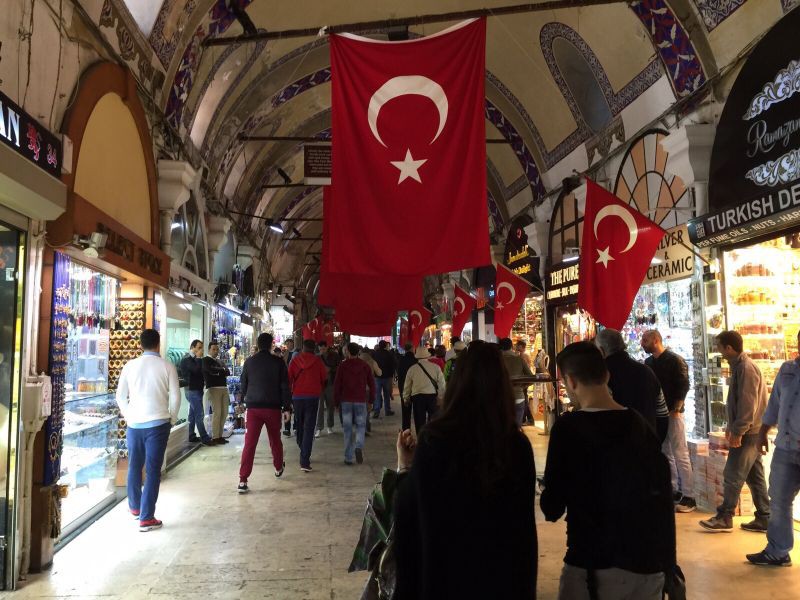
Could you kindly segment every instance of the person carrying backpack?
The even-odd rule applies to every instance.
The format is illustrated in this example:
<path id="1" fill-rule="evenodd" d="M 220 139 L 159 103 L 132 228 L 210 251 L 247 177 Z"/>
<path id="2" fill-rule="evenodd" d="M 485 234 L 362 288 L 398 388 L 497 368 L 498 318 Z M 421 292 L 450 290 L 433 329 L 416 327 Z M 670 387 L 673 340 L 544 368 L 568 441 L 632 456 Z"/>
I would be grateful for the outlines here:
<path id="1" fill-rule="evenodd" d="M 422 427 L 437 413 L 439 399 L 443 398 L 446 384 L 442 370 L 434 363 L 429 360 L 429 354 L 426 347 L 420 345 L 415 354 L 417 363 L 409 368 L 404 382 L 403 397 L 406 402 L 410 401 L 414 418 L 414 423 L 417 434 L 421 431 Z"/>
<path id="2" fill-rule="evenodd" d="M 568 345 L 557 357 L 559 370 L 570 398 L 578 402 L 582 410 L 563 415 L 551 429 L 541 506 L 546 519 L 555 523 L 566 511 L 568 520 L 567 549 L 560 584 L 559 598 L 565 600 L 614 600 L 620 598 L 635 598 L 639 600 L 661 600 L 665 585 L 672 583 L 676 569 L 675 522 L 669 466 L 654 432 L 640 414 L 615 402 L 608 389 L 609 373 L 600 350 L 589 341 Z"/>

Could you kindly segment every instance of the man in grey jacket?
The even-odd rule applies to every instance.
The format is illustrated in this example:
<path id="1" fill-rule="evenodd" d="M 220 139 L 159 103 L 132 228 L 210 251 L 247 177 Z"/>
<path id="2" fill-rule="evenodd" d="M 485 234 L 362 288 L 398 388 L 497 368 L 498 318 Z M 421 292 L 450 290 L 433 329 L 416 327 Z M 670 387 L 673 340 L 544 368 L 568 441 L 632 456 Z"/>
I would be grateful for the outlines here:
<path id="1" fill-rule="evenodd" d="M 726 435 L 729 445 L 729 452 L 724 472 L 724 489 L 723 502 L 717 509 L 717 514 L 710 519 L 700 521 L 700 525 L 709 532 L 729 532 L 733 529 L 732 518 L 743 485 L 746 481 L 750 489 L 756 509 L 755 518 L 752 522 L 741 524 L 742 529 L 766 533 L 770 514 L 769 500 L 758 440 L 763 417 L 767 404 L 767 390 L 758 366 L 745 354 L 741 335 L 734 331 L 724 331 L 716 337 L 717 349 L 729 363 L 731 372 L 727 402 L 727 420 Z"/>

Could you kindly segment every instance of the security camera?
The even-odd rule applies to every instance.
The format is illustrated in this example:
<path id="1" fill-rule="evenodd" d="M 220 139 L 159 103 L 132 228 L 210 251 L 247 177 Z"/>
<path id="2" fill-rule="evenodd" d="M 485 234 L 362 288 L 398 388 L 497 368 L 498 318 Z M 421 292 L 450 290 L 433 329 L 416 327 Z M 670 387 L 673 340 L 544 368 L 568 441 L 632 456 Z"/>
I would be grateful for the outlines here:
<path id="1" fill-rule="evenodd" d="M 106 233 L 92 232 L 89 236 L 85 237 L 76 234 L 73 239 L 73 244 L 81 248 L 85 256 L 92 258 L 98 258 L 100 255 L 106 244 L 108 236 Z"/>

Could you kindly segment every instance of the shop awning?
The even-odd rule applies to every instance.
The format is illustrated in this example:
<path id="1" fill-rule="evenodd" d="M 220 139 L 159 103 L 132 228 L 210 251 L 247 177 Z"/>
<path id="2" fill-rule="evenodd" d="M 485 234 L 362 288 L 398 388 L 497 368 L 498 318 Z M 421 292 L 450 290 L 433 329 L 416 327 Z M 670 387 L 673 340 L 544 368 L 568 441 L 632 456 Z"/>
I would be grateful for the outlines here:
<path id="1" fill-rule="evenodd" d="M 0 193 L 0 203 L 32 219 L 53 221 L 65 212 L 67 203 L 67 192 L 64 184 L 4 145 L 0 145 Z"/>

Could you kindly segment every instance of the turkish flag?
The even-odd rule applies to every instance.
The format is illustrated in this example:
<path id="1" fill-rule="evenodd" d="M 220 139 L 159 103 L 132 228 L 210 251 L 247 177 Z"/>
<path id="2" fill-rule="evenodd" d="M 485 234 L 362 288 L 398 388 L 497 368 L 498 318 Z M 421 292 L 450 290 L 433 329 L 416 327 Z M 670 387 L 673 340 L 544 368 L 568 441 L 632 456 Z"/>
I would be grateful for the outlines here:
<path id="1" fill-rule="evenodd" d="M 310 323 L 306 323 L 302 329 L 302 337 L 304 341 L 309 339 L 313 340 L 314 336 L 312 328 Z"/>
<path id="2" fill-rule="evenodd" d="M 423 306 L 418 307 L 409 311 L 410 335 L 410 340 L 415 349 L 420 345 L 420 344 L 424 330 L 429 326 L 432 316 L 432 312 Z"/>
<path id="3" fill-rule="evenodd" d="M 498 264 L 496 268 L 495 300 L 494 313 L 494 333 L 499 338 L 509 337 L 512 328 L 526 297 L 530 292 L 532 288 L 531 284 L 514 273 L 502 264 Z"/>
<path id="4" fill-rule="evenodd" d="M 409 324 L 407 319 L 402 318 L 400 319 L 399 334 L 399 347 L 403 348 L 409 339 Z"/>
<path id="5" fill-rule="evenodd" d="M 331 320 L 326 320 L 322 327 L 322 340 L 325 341 L 328 347 L 332 346 L 334 342 L 334 334 L 333 336 L 334 328 L 334 322 Z"/>
<path id="6" fill-rule="evenodd" d="M 437 274 L 488 264 L 489 256 L 484 100 L 486 19 L 477 19 L 460 24 L 440 33 L 412 41 L 387 42 L 350 35 L 330 35 L 332 83 L 332 175 L 330 237 L 335 253 L 329 257 L 330 272 L 380 276 Z"/>
<path id="7" fill-rule="evenodd" d="M 477 307 L 477 300 L 457 285 L 455 287 L 455 297 L 453 305 L 453 322 L 451 332 L 453 336 L 460 336 L 466 323 L 471 319 L 472 311 Z"/>
<path id="8" fill-rule="evenodd" d="M 350 305 L 359 310 L 397 312 L 410 305 L 417 303 L 423 294 L 421 276 L 391 276 L 359 275 L 351 273 L 331 273 L 329 266 L 331 254 L 331 232 L 337 228 L 331 225 L 331 188 L 327 185 L 323 190 L 323 216 L 322 255 L 317 303 L 321 306 L 340 307 L 346 305 Z"/>
<path id="9" fill-rule="evenodd" d="M 336 308 L 336 317 L 340 324 L 342 330 L 351 334 L 370 337 L 381 337 L 390 336 L 397 317 L 396 311 L 374 311 L 364 310 L 345 305 L 346 306 Z"/>
<path id="10" fill-rule="evenodd" d="M 656 224 L 591 180 L 587 180 L 587 191 L 580 259 L 578 304 L 606 327 L 620 330 L 625 323 L 630 313 L 634 300 L 659 245 L 666 232 Z"/>

